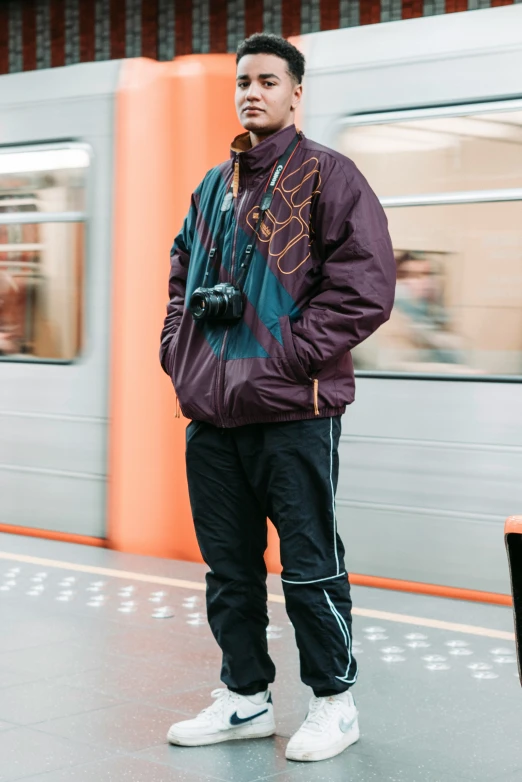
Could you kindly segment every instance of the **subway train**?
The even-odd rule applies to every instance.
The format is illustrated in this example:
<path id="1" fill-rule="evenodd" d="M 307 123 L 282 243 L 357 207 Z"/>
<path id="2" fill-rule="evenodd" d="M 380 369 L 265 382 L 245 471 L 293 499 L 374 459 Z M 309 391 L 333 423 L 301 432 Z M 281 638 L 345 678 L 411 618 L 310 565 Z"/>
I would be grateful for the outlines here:
<path id="1" fill-rule="evenodd" d="M 522 509 L 522 104 L 522 5 L 513 6 L 312 34 L 294 40 L 308 58 L 304 97 L 298 124 L 308 136 L 351 157 L 372 185 L 387 212 L 398 270 L 396 303 L 390 321 L 353 353 L 358 378 L 356 400 L 344 415 L 337 513 L 351 573 L 506 595 L 510 583 L 503 540 L 503 520 Z M 238 127 L 233 108 L 234 55 L 190 55 L 166 64 L 144 59 L 91 63 L 0 77 L 0 530 L 61 538 L 159 556 L 198 559 L 183 468 L 185 420 L 177 413 L 172 388 L 157 362 L 158 340 L 165 307 L 170 245 L 188 207 L 191 192 L 207 169 L 224 159 Z M 267 559 L 272 570 L 279 566 L 273 529 Z"/>

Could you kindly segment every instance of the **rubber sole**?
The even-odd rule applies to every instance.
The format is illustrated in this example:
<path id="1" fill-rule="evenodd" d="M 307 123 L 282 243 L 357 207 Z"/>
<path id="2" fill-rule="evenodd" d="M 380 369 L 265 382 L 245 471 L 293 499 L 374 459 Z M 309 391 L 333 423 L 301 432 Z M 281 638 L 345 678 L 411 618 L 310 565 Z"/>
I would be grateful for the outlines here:
<path id="1" fill-rule="evenodd" d="M 181 746 L 202 746 L 219 743 L 232 740 L 263 738 L 269 737 L 275 734 L 275 723 L 269 725 L 247 725 L 222 731 L 218 733 L 189 737 L 178 735 L 171 729 L 168 733 L 167 738 L 170 744 Z"/>
<path id="2" fill-rule="evenodd" d="M 360 731 L 357 723 L 344 735 L 342 740 L 327 748 L 319 750 L 301 750 L 289 751 L 288 746 L 285 755 L 288 760 L 300 762 L 312 762 L 324 760 L 334 757 L 342 752 L 350 746 L 358 741 L 360 737 Z"/>

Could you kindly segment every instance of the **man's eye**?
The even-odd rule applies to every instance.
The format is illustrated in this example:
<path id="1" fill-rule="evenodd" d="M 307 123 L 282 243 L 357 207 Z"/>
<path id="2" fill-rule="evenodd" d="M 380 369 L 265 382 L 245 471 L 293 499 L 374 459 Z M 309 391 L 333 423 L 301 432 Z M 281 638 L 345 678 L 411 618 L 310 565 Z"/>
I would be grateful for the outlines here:
<path id="1" fill-rule="evenodd" d="M 248 83 L 246 82 L 239 82 L 238 85 L 241 89 L 242 88 L 248 87 Z"/>
<path id="2" fill-rule="evenodd" d="M 275 83 L 271 82 L 267 82 L 269 81 L 265 82 L 265 86 L 272 87 L 270 86 L 275 86 Z"/>

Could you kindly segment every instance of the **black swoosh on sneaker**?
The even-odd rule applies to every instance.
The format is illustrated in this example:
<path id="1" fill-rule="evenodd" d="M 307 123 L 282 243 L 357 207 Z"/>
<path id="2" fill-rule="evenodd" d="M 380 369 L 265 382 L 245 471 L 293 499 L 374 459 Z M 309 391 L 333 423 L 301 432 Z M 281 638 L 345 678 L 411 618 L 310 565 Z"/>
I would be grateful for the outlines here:
<path id="1" fill-rule="evenodd" d="M 243 724 L 256 718 L 268 712 L 267 708 L 251 716 L 245 718 L 241 718 L 237 715 L 237 711 L 233 713 L 230 718 L 230 725 L 237 726 Z"/>

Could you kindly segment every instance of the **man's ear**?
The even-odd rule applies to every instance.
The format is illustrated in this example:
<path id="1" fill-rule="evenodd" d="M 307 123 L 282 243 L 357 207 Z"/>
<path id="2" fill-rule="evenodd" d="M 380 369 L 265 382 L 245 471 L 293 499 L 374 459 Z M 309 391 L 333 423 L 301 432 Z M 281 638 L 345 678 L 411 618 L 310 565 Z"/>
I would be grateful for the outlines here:
<path id="1" fill-rule="evenodd" d="M 302 84 L 296 86 L 294 90 L 292 102 L 292 108 L 294 109 L 297 107 L 301 100 L 302 96 Z"/>

